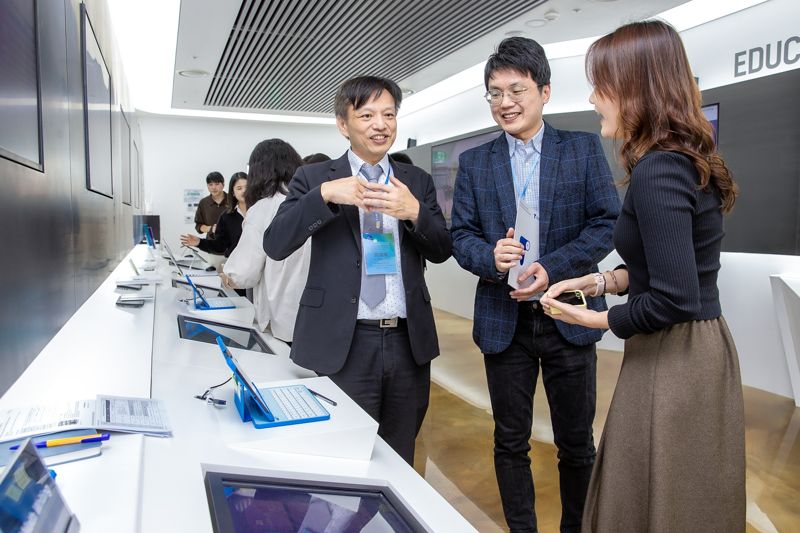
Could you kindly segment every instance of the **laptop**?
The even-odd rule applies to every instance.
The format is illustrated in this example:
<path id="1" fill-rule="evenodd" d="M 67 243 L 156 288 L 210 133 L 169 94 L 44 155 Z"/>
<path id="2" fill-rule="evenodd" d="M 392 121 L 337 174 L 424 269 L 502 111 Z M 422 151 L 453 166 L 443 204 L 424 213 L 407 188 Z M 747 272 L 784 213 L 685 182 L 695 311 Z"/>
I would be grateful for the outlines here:
<path id="1" fill-rule="evenodd" d="M 37 451 L 31 439 L 27 440 L 15 453 L 0 476 L 0 529 L 4 532 L 59 533 L 78 533 L 80 525 L 77 519 L 67 506 L 54 480 Z"/>
<path id="2" fill-rule="evenodd" d="M 197 287 L 189 275 L 185 274 L 184 276 L 187 282 L 191 287 L 193 291 L 193 296 L 195 309 L 200 310 L 210 310 L 233 309 L 236 307 L 229 297 L 206 298 L 202 290 Z"/>
<path id="3" fill-rule="evenodd" d="M 237 381 L 253 400 L 248 406 L 250 415 L 254 426 L 259 429 L 263 428 L 329 420 L 330 414 L 304 384 L 271 387 L 259 389 L 245 372 L 241 365 L 226 346 L 222 337 L 218 335 L 217 343 L 225 359 L 228 366 L 233 372 Z"/>

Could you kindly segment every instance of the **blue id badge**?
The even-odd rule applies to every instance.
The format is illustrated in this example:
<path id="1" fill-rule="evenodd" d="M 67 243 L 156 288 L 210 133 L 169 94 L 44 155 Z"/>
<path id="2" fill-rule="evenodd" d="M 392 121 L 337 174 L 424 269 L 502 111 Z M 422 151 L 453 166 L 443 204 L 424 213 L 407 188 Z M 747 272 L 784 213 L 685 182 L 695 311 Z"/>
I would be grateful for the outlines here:
<path id="1" fill-rule="evenodd" d="M 367 275 L 377 275 L 396 274 L 396 253 L 393 233 L 362 233 L 362 244 L 364 252 L 365 269 Z"/>

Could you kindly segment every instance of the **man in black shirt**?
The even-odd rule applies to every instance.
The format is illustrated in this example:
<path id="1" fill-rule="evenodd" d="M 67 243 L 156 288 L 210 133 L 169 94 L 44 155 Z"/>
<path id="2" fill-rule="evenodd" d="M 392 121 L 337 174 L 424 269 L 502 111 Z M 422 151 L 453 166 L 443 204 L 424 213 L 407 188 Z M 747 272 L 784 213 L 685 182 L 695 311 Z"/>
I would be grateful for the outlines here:
<path id="1" fill-rule="evenodd" d="M 224 190 L 224 178 L 221 173 L 215 171 L 208 174 L 206 181 L 210 195 L 201 199 L 198 205 L 195 216 L 195 227 L 197 232 L 202 234 L 206 233 L 208 239 L 213 239 L 216 224 L 220 216 L 227 208 L 227 195 Z"/>

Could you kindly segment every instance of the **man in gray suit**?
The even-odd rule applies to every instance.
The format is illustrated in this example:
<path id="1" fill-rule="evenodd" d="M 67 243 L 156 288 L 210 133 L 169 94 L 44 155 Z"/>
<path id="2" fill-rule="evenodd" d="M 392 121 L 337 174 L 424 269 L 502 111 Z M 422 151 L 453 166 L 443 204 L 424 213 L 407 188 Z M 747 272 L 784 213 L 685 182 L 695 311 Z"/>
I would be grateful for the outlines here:
<path id="1" fill-rule="evenodd" d="M 284 259 L 311 237 L 312 246 L 310 270 L 298 313 L 290 356 L 299 365 L 328 376 L 380 424 L 378 434 L 409 463 L 413 464 L 414 442 L 427 410 L 430 384 L 430 361 L 440 353 L 429 295 L 424 278 L 425 260 L 441 263 L 451 255 L 451 239 L 438 204 L 431 176 L 417 167 L 392 161 L 386 154 L 396 138 L 396 114 L 403 96 L 398 86 L 389 79 L 367 76 L 347 80 L 336 95 L 335 109 L 339 130 L 350 142 L 351 148 L 337 160 L 300 167 L 290 183 L 288 195 L 264 236 L 264 250 L 274 260 Z"/>

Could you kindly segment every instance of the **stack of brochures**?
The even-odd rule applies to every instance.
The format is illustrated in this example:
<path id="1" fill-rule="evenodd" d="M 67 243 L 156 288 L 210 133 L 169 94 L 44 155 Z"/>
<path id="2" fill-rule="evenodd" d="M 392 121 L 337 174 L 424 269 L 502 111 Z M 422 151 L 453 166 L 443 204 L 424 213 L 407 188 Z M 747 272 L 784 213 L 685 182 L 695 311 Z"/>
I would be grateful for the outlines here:
<path id="1" fill-rule="evenodd" d="M 64 432 L 68 430 L 98 430 L 140 433 L 153 436 L 168 437 L 172 435 L 163 404 L 160 400 L 109 396 L 98 396 L 94 399 L 64 402 L 59 404 L 20 408 L 0 411 L 0 443 L 37 436 Z"/>

